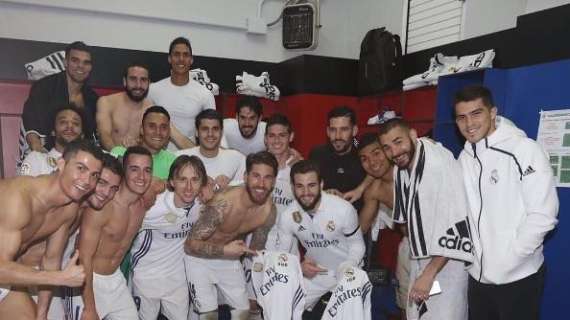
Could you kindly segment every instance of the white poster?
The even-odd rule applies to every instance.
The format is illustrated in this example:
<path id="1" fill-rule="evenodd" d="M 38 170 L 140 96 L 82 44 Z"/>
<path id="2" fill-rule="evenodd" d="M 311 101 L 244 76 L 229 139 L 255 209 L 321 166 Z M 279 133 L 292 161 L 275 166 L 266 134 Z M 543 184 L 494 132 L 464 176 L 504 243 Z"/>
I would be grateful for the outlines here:
<path id="1" fill-rule="evenodd" d="M 560 110 L 541 111 L 537 137 L 537 141 L 541 144 L 548 154 L 550 159 L 550 163 L 554 173 L 558 187 L 570 187 L 570 109 L 564 109 Z"/>

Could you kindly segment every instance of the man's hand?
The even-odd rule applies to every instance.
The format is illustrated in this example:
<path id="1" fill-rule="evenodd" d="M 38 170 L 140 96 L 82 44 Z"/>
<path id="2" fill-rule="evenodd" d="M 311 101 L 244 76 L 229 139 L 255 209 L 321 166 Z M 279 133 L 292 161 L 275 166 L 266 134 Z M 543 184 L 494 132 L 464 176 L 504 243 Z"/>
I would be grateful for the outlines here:
<path id="1" fill-rule="evenodd" d="M 343 192 L 342 194 L 339 190 L 335 189 L 328 189 L 323 191 L 327 192 L 326 193 L 330 194 L 343 198 Z"/>
<path id="2" fill-rule="evenodd" d="M 223 250 L 223 254 L 225 257 L 234 258 L 238 258 L 245 254 L 256 255 L 257 255 L 256 251 L 252 250 L 247 246 L 243 240 L 234 240 L 224 246 Z"/>
<path id="3" fill-rule="evenodd" d="M 287 162 L 287 165 L 291 166 L 295 164 L 295 163 L 304 159 L 300 152 L 295 149 L 291 148 L 289 150 L 289 158 Z"/>
<path id="4" fill-rule="evenodd" d="M 81 317 L 81 320 L 100 320 L 95 310 L 84 308 L 86 309 L 83 309 Z"/>
<path id="5" fill-rule="evenodd" d="M 221 189 L 225 189 L 228 185 L 230 183 L 230 179 L 227 176 L 223 175 L 218 175 L 214 180 L 214 184 L 218 186 Z"/>
<path id="6" fill-rule="evenodd" d="M 213 198 L 215 192 L 214 191 L 215 184 L 214 180 L 210 177 L 209 178 L 208 176 L 206 185 L 202 187 L 199 194 L 199 198 L 202 203 L 206 203 L 208 201 Z"/>
<path id="7" fill-rule="evenodd" d="M 352 203 L 359 200 L 362 196 L 364 191 L 357 187 L 357 188 L 354 189 L 343 194 L 342 197 L 346 200 Z"/>
<path id="8" fill-rule="evenodd" d="M 301 265 L 303 275 L 307 278 L 311 279 L 311 278 L 315 277 L 318 273 L 322 272 L 326 272 L 327 270 L 318 266 L 316 262 L 312 259 L 308 257 L 305 257 Z"/>
<path id="9" fill-rule="evenodd" d="M 71 287 L 78 287 L 82 286 L 85 280 L 85 276 L 84 267 L 81 265 L 76 265 L 79 257 L 79 252 L 76 250 L 74 254 L 64 269 L 60 272 L 61 278 L 59 285 Z"/>
<path id="10" fill-rule="evenodd" d="M 435 278 L 425 272 L 423 272 L 415 281 L 410 292 L 409 298 L 414 301 L 418 304 L 422 301 L 429 299 L 429 293 L 433 284 L 434 279 Z"/>
<path id="11" fill-rule="evenodd" d="M 126 148 L 138 145 L 140 141 L 139 142 L 140 138 L 138 137 L 132 137 L 128 135 L 127 135 L 122 139 L 121 144 Z"/>

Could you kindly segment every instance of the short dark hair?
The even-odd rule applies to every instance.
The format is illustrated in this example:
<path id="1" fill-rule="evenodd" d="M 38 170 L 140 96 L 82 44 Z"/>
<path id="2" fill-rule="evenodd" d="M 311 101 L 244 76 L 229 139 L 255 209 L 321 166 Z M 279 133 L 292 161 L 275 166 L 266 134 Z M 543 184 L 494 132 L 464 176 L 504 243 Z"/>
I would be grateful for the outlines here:
<path id="1" fill-rule="evenodd" d="M 151 167 L 152 165 L 152 155 L 149 150 L 141 146 L 132 146 L 127 148 L 123 156 L 122 161 L 123 168 L 127 169 L 127 164 L 129 156 L 134 155 L 143 155 L 148 156 L 151 160 Z"/>
<path id="2" fill-rule="evenodd" d="M 379 126 L 378 136 L 381 136 L 386 134 L 394 128 L 399 127 L 404 129 L 408 132 L 411 128 L 407 122 L 404 119 L 400 118 L 393 118 L 388 120 Z"/>
<path id="3" fill-rule="evenodd" d="M 100 148 L 96 147 L 93 143 L 83 139 L 80 139 L 73 141 L 66 145 L 64 149 L 63 155 L 62 157 L 67 161 L 72 157 L 76 155 L 80 151 L 82 151 L 91 154 L 93 157 L 102 162 L 103 160 L 103 153 Z"/>
<path id="4" fill-rule="evenodd" d="M 181 170 L 188 166 L 193 168 L 200 179 L 200 184 L 202 187 L 207 184 L 208 178 L 203 162 L 196 156 L 180 155 L 175 160 L 170 167 L 168 179 L 169 182 L 175 179 L 179 174 Z M 169 191 L 175 190 L 167 183 L 167 187 Z"/>
<path id="5" fill-rule="evenodd" d="M 249 154 L 246 159 L 246 173 L 250 173 L 254 164 L 264 164 L 272 168 L 275 176 L 277 176 L 278 170 L 278 163 L 274 155 L 267 151 L 260 151 L 260 152 Z"/>
<path id="6" fill-rule="evenodd" d="M 377 143 L 379 144 L 379 140 L 378 133 L 367 133 L 363 135 L 362 135 L 359 141 L 357 149 L 358 152 L 362 151 L 364 148 L 372 144 Z"/>
<path id="7" fill-rule="evenodd" d="M 145 120 L 148 114 L 153 113 L 160 113 L 165 115 L 170 122 L 170 116 L 168 112 L 165 108 L 161 106 L 156 105 L 148 108 L 146 110 L 143 115 L 142 122 L 144 123 Z"/>
<path id="8" fill-rule="evenodd" d="M 288 118 L 284 115 L 279 113 L 275 113 L 267 119 L 266 123 L 266 127 L 265 134 L 266 136 L 268 134 L 268 130 L 271 126 L 276 125 L 282 125 L 286 127 L 288 132 L 289 133 L 293 132 L 293 129 L 291 124 Z"/>
<path id="9" fill-rule="evenodd" d="M 290 179 L 293 184 L 294 182 L 294 176 L 297 174 L 305 174 L 311 172 L 315 172 L 317 176 L 319 183 L 322 181 L 320 171 L 319 164 L 312 160 L 301 160 L 297 162 L 291 167 L 290 174 Z"/>
<path id="10" fill-rule="evenodd" d="M 222 116 L 217 110 L 213 109 L 206 109 L 204 110 L 203 110 L 196 116 L 195 121 L 195 126 L 196 130 L 198 129 L 201 123 L 201 121 L 205 119 L 218 120 L 221 129 L 223 130 L 223 118 Z"/>
<path id="11" fill-rule="evenodd" d="M 496 107 L 493 100 L 493 96 L 491 92 L 487 87 L 480 85 L 469 85 L 456 92 L 454 98 L 454 106 L 461 102 L 466 102 L 473 101 L 479 98 L 481 98 L 484 105 L 489 109 Z"/>
<path id="12" fill-rule="evenodd" d="M 52 123 L 54 123 L 54 126 L 58 115 L 62 112 L 65 111 L 70 111 L 74 112 L 79 116 L 81 120 L 82 128 L 85 126 L 85 116 L 83 110 L 84 109 L 79 108 L 73 103 L 67 103 L 58 107 L 57 110 L 54 114 Z"/>
<path id="13" fill-rule="evenodd" d="M 251 109 L 258 117 L 261 117 L 262 113 L 263 107 L 260 101 L 257 97 L 251 96 L 242 96 L 237 100 L 236 105 L 236 110 L 235 108 L 236 115 L 239 114 L 239 113 L 241 109 L 246 107 Z"/>
<path id="14" fill-rule="evenodd" d="M 125 68 L 123 74 L 123 78 L 125 79 L 127 78 L 129 69 L 135 67 L 139 67 L 145 69 L 149 75 L 150 77 L 150 70 L 147 64 L 137 61 L 133 61 L 135 62 L 130 62 Z"/>
<path id="15" fill-rule="evenodd" d="M 117 158 L 112 155 L 107 153 L 103 153 L 103 164 L 102 168 L 104 169 L 108 169 L 109 170 L 115 174 L 121 177 L 123 177 L 124 173 L 122 164 L 121 163 Z"/>
<path id="16" fill-rule="evenodd" d="M 330 120 L 333 118 L 344 117 L 348 117 L 350 120 L 352 125 L 356 125 L 356 115 L 353 109 L 347 106 L 337 106 L 327 113 L 327 122 L 328 122 L 327 126 L 330 125 Z"/>
<path id="17" fill-rule="evenodd" d="M 90 47 L 85 44 L 84 42 L 80 41 L 76 41 L 67 45 L 65 49 L 66 58 L 68 58 L 71 50 L 74 50 L 86 52 L 90 54 L 92 57 L 92 53 Z"/>
<path id="18" fill-rule="evenodd" d="M 170 43 L 169 50 L 169 55 L 171 55 L 173 50 L 174 50 L 174 47 L 179 44 L 183 44 L 187 46 L 189 49 L 191 57 L 192 55 L 192 47 L 190 42 L 187 38 L 183 37 L 177 37 Z"/>

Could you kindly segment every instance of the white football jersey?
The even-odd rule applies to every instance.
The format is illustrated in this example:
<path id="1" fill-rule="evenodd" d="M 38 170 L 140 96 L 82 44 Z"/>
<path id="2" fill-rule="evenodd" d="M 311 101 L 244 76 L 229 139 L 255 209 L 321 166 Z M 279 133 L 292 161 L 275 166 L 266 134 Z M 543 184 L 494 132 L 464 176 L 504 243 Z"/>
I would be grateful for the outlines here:
<path id="1" fill-rule="evenodd" d="M 261 251 L 257 256 L 253 257 L 252 270 L 252 282 L 258 304 L 262 307 L 264 318 L 274 320 L 301 320 L 303 311 L 305 306 L 305 293 L 303 285 L 303 277 L 298 257 L 289 253 L 273 251 Z"/>
<path id="2" fill-rule="evenodd" d="M 340 279 L 325 309 L 322 320 L 337 319 L 351 320 L 354 319 L 371 320 L 371 304 L 370 299 L 372 287 L 366 272 L 356 267 L 350 267 L 345 270 L 342 276 L 337 277 Z"/>

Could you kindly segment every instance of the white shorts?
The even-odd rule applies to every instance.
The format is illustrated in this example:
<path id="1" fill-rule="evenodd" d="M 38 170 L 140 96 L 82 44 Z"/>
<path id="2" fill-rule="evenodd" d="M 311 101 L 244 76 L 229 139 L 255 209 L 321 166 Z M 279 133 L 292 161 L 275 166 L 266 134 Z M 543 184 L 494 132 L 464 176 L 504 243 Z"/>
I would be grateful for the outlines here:
<path id="1" fill-rule="evenodd" d="M 60 320 L 65 318 L 64 307 L 63 309 L 64 303 L 63 295 L 64 287 L 54 287 L 52 298 L 50 304 L 48 311 L 47 320 Z M 31 297 L 37 304 L 38 300 L 37 288 L 35 287 L 31 287 L 30 292 Z M 1 302 L 1 296 L 0 299 Z"/>
<path id="2" fill-rule="evenodd" d="M 427 310 L 421 317 L 421 320 L 439 320 L 443 319 L 450 320 L 464 320 L 468 318 L 467 293 L 468 275 L 462 261 L 452 260 L 450 259 L 440 272 L 436 276 L 435 280 L 439 281 L 442 293 L 430 297 L 425 303 Z M 410 274 L 409 290 L 410 292 L 415 280 L 423 271 L 431 259 L 412 259 L 410 262 Z M 410 300 L 407 305 L 406 314 L 408 320 L 415 320 L 420 319 L 420 312 L 417 305 Z"/>
<path id="3" fill-rule="evenodd" d="M 336 276 L 328 274 L 317 274 L 316 276 L 310 279 L 305 277 L 303 278 L 306 296 L 305 297 L 305 309 L 311 310 L 316 304 L 322 296 L 331 291 L 335 288 L 338 282 Z"/>
<path id="4" fill-rule="evenodd" d="M 10 292 L 11 287 L 6 285 L 0 285 L 0 302 L 2 302 Z"/>
<path id="5" fill-rule="evenodd" d="M 245 277 L 241 263 L 237 260 L 211 259 L 205 259 L 187 255 L 184 259 L 190 290 L 190 298 L 197 312 L 202 313 L 218 310 L 218 293 L 220 293 L 226 303 L 236 310 L 249 310 L 249 303 L 247 294 Z"/>
<path id="6" fill-rule="evenodd" d="M 397 261 L 395 276 L 398 281 L 398 286 L 396 289 L 396 302 L 397 306 L 401 309 L 406 309 L 408 293 L 410 289 L 408 289 L 410 281 L 410 252 L 409 241 L 407 237 L 403 237 L 399 243 Z"/>
<path id="7" fill-rule="evenodd" d="M 111 275 L 100 275 L 93 272 L 93 288 L 97 313 L 100 319 L 111 320 L 115 319 L 122 320 L 138 320 L 138 315 L 136 307 L 130 292 L 127 287 L 126 281 L 119 268 Z"/>
<path id="8" fill-rule="evenodd" d="M 170 320 L 186 320 L 188 316 L 190 300 L 188 286 L 185 275 L 182 277 L 166 276 L 159 278 L 151 278 L 137 277 L 136 272 L 132 279 L 132 292 L 135 303 L 138 309 L 139 319 L 143 320 L 148 319 L 156 320 L 160 312 Z"/>

